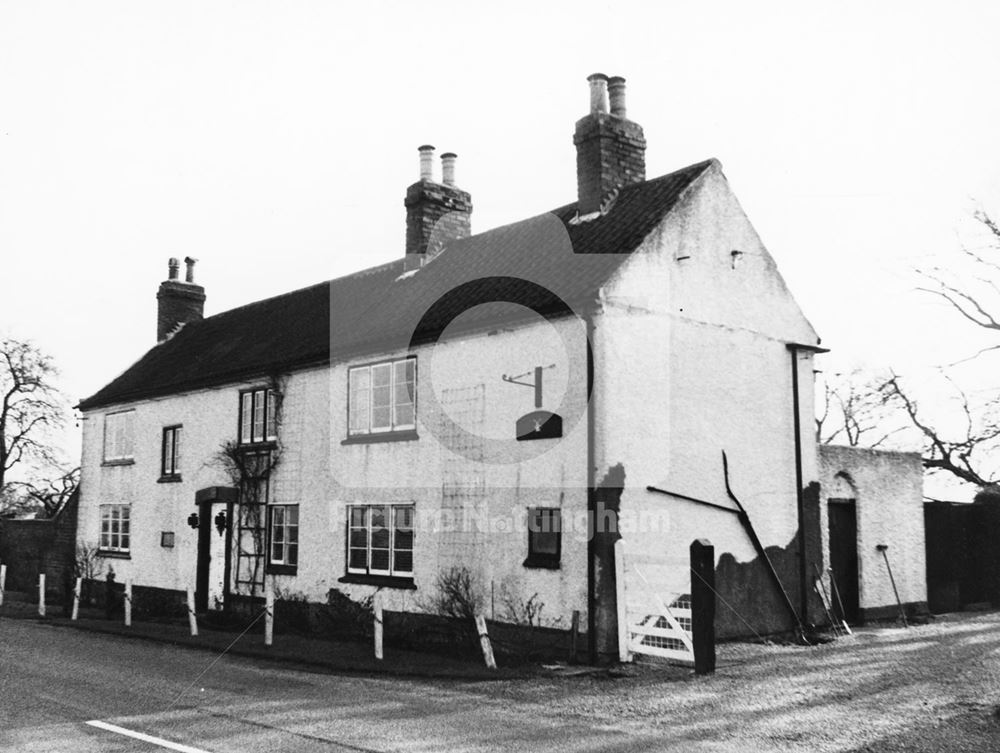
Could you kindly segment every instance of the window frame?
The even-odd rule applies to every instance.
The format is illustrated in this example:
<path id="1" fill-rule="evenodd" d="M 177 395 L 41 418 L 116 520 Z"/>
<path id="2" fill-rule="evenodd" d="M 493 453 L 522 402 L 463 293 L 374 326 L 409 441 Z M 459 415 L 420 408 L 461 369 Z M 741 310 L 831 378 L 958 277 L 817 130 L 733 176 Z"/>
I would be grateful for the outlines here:
<path id="1" fill-rule="evenodd" d="M 118 411 L 114 411 L 104 415 L 104 433 L 102 447 L 102 464 L 107 465 L 118 465 L 134 463 L 135 451 L 135 408 Z M 127 451 L 118 444 L 124 445 L 126 437 L 127 434 Z M 121 428 L 118 427 L 119 422 L 123 422 Z M 108 454 L 112 450 L 117 454 Z M 108 444 L 110 439 L 113 444 Z"/>
<path id="2" fill-rule="evenodd" d="M 239 445 L 257 445 L 275 442 L 277 438 L 277 404 L 279 399 L 275 390 L 270 387 L 258 386 L 239 391 L 237 418 L 237 439 Z"/>
<path id="3" fill-rule="evenodd" d="M 161 449 L 161 480 L 180 480 L 181 476 L 179 467 L 180 453 L 180 438 L 182 425 L 177 424 L 163 427 Z M 170 461 L 168 464 L 168 447 Z"/>
<path id="4" fill-rule="evenodd" d="M 556 506 L 533 506 L 526 509 L 528 513 L 526 521 L 527 537 L 527 557 L 523 563 L 523 567 L 549 569 L 560 569 L 562 531 L 561 508 Z M 555 535 L 555 551 L 540 551 L 539 546 L 539 537 Z M 543 521 L 547 518 L 555 523 L 554 527 L 545 528 Z M 538 525 L 534 524 L 537 519 Z"/>
<path id="5" fill-rule="evenodd" d="M 99 505 L 99 523 L 98 550 L 101 555 L 122 556 L 130 556 L 132 535 L 131 526 L 131 504 L 105 504 Z M 113 525 L 116 521 L 118 525 L 118 532 L 113 531 Z M 122 539 L 127 539 L 127 545 L 122 546 Z M 108 530 L 104 531 L 106 519 L 108 524 Z M 114 543 L 113 537 L 117 537 L 117 547 Z"/>
<path id="6" fill-rule="evenodd" d="M 403 584 L 412 584 L 414 576 L 414 561 L 416 537 L 415 523 L 416 513 L 416 505 L 412 503 L 351 503 L 346 505 L 345 556 L 345 568 L 347 583 L 352 579 L 373 578 L 388 582 L 393 581 Z M 372 511 L 380 508 L 388 511 L 388 525 L 381 526 L 389 532 L 388 551 L 388 565 L 386 569 L 372 567 Z M 352 533 L 356 530 L 365 530 L 365 568 L 352 566 L 352 552 L 362 548 L 352 545 Z M 408 530 L 410 535 L 409 546 L 397 547 L 397 533 L 403 530 Z M 396 566 L 397 556 L 403 552 L 409 553 L 410 566 L 408 570 Z M 353 525 L 352 514 L 355 510 L 364 511 L 364 525 L 363 529 Z M 397 527 L 397 511 L 409 511 L 409 526 Z"/>
<path id="7" fill-rule="evenodd" d="M 395 438 L 415 438 L 416 432 L 418 369 L 416 355 L 407 355 L 402 357 L 385 359 L 349 367 L 347 375 L 347 437 L 347 441 L 376 441 Z M 354 387 L 356 375 L 367 374 L 365 417 L 365 426 L 355 428 L 354 423 L 358 413 Z M 412 385 L 409 392 L 410 400 L 406 402 L 397 401 L 397 388 L 408 384 Z M 388 369 L 389 384 L 376 385 L 376 370 Z M 404 406 L 409 406 L 411 411 L 411 422 L 402 422 L 397 419 L 397 413 Z M 376 389 L 388 389 L 388 404 L 376 405 Z M 376 425 L 374 419 L 376 408 L 388 412 L 388 423 Z M 412 381 L 405 378 L 406 370 L 412 361 Z M 399 366 L 403 366 L 404 380 L 397 381 Z"/>
<path id="8" fill-rule="evenodd" d="M 267 509 L 267 548 L 266 571 L 275 574 L 296 574 L 298 565 L 301 542 L 299 534 L 301 529 L 300 506 L 297 502 L 290 504 L 268 504 Z M 274 548 L 275 512 L 280 509 L 286 517 L 286 521 L 281 524 L 283 531 L 283 556 L 279 561 L 273 558 Z M 295 519 L 294 524 L 287 523 L 287 515 L 293 507 L 295 512 Z M 289 529 L 295 529 L 295 542 L 290 541 L 287 534 Z M 292 546 L 294 546 L 294 558 L 289 556 Z"/>

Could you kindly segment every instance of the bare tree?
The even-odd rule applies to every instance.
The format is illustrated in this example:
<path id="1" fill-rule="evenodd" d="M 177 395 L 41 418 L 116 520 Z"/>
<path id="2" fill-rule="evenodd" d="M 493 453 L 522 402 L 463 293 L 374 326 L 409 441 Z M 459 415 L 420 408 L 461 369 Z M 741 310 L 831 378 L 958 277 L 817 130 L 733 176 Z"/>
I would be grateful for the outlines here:
<path id="1" fill-rule="evenodd" d="M 939 421 L 933 422 L 920 410 L 918 401 L 901 385 L 900 377 L 894 374 L 886 384 L 885 391 L 888 397 L 902 407 L 912 424 L 921 434 L 924 441 L 923 466 L 932 471 L 949 473 L 960 479 L 982 488 L 996 482 L 997 475 L 990 467 L 1000 446 L 1000 421 L 997 416 L 1000 405 L 995 396 L 973 407 L 968 395 L 946 376 L 953 389 L 952 404 L 956 407 L 948 412 L 955 418 L 946 426 Z"/>
<path id="2" fill-rule="evenodd" d="M 62 426 L 64 422 L 65 401 L 53 384 L 57 371 L 51 359 L 29 342 L 3 338 L 0 342 L 0 431 L 0 489 L 4 489 L 7 473 L 20 462 L 30 460 L 55 464 L 55 457 L 49 441 L 52 431 Z"/>
<path id="3" fill-rule="evenodd" d="M 890 439 L 906 429 L 905 418 L 886 392 L 885 388 L 890 378 L 889 374 L 856 369 L 846 373 L 838 372 L 823 376 L 817 402 L 816 441 L 822 444 L 842 444 L 854 447 L 880 448 L 885 446 Z"/>
<path id="4" fill-rule="evenodd" d="M 24 482 L 8 482 L 6 489 L 7 493 L 4 500 L 0 502 L 0 515 L 33 510 L 40 512 L 42 517 L 52 517 L 58 513 L 76 490 L 79 484 L 80 467 L 63 472 L 55 478 L 51 477 Z"/>

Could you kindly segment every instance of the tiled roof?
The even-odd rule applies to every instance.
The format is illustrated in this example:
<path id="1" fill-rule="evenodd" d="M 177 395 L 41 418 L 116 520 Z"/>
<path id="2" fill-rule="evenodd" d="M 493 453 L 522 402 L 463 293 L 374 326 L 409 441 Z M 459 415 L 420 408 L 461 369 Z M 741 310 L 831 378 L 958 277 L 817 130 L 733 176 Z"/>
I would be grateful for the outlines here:
<path id="1" fill-rule="evenodd" d="M 403 258 L 374 268 L 233 309 L 184 326 L 175 335 L 152 348 L 129 369 L 78 406 L 87 409 L 269 375 L 368 353 L 385 352 L 406 347 L 408 343 L 433 338 L 462 310 L 461 326 L 482 327 L 497 323 L 498 316 L 509 318 L 514 307 L 489 302 L 506 301 L 554 315 L 589 304 L 600 288 L 673 207 L 684 190 L 713 163 L 706 161 L 640 184 L 624 187 L 606 215 L 577 223 L 575 202 L 543 215 L 452 242 L 424 267 L 407 275 Z"/>

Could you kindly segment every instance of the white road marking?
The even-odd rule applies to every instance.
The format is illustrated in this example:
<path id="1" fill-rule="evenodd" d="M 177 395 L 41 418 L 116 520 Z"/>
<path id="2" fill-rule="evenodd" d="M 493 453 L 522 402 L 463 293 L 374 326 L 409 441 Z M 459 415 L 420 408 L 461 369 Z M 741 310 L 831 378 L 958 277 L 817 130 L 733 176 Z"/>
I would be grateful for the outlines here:
<path id="1" fill-rule="evenodd" d="M 163 748 L 181 753 L 209 753 L 202 749 L 189 746 L 155 737 L 97 720 L 86 721 L 86 724 L 101 729 L 119 734 L 156 745 Z"/>

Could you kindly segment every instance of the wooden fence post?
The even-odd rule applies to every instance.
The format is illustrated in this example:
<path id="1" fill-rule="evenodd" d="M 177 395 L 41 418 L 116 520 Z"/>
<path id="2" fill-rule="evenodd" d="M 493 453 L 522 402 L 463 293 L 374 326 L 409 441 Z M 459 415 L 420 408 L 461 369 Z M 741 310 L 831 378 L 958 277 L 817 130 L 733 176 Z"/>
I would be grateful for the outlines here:
<path id="1" fill-rule="evenodd" d="M 571 629 L 570 663 L 575 663 L 577 660 L 579 637 L 580 621 L 580 614 L 579 610 L 573 610 L 572 614 Z"/>
<path id="2" fill-rule="evenodd" d="M 198 630 L 197 623 L 194 600 L 194 593 L 193 589 L 189 588 L 187 590 L 187 604 L 189 623 L 190 632 L 193 637 L 198 636 Z"/>
<path id="3" fill-rule="evenodd" d="M 627 621 L 626 584 L 626 566 L 624 550 L 624 540 L 620 539 L 614 543 L 614 555 L 616 590 L 618 644 L 619 662 L 629 662 L 632 658 L 628 647 L 629 643 L 629 629 Z"/>
<path id="4" fill-rule="evenodd" d="M 488 634 L 484 615 L 476 615 L 475 620 L 486 667 L 490 669 L 496 669 L 497 667 L 490 640 Z"/>
<path id="5" fill-rule="evenodd" d="M 264 640 L 265 646 L 271 646 L 273 642 L 274 612 L 274 594 L 273 587 L 266 589 L 265 600 L 265 633 Z"/>
<path id="6" fill-rule="evenodd" d="M 714 618 L 715 620 L 715 575 L 714 546 L 706 539 L 698 539 L 690 544 L 692 636 L 696 674 L 714 673 L 716 664 Z"/>
<path id="7" fill-rule="evenodd" d="M 6 564 L 0 564 L 0 606 L 2 606 L 5 586 L 6 575 L 6 571 L 7 567 Z"/>
<path id="8" fill-rule="evenodd" d="M 45 573 L 39 573 L 38 592 L 39 596 L 38 609 L 38 615 L 41 617 L 45 617 L 46 613 L 45 594 Z"/>
<path id="9" fill-rule="evenodd" d="M 77 577 L 75 581 L 71 619 L 74 621 L 78 619 L 79 607 L 79 602 L 81 597 L 82 585 L 82 577 Z"/>
<path id="10" fill-rule="evenodd" d="M 125 581 L 124 592 L 124 624 L 127 628 L 131 626 L 132 618 L 132 583 L 131 578 Z"/>
<path id="11" fill-rule="evenodd" d="M 381 660 L 384 658 L 383 647 L 383 618 L 382 595 L 380 591 L 376 591 L 373 600 L 374 624 L 374 655 L 377 660 Z"/>

